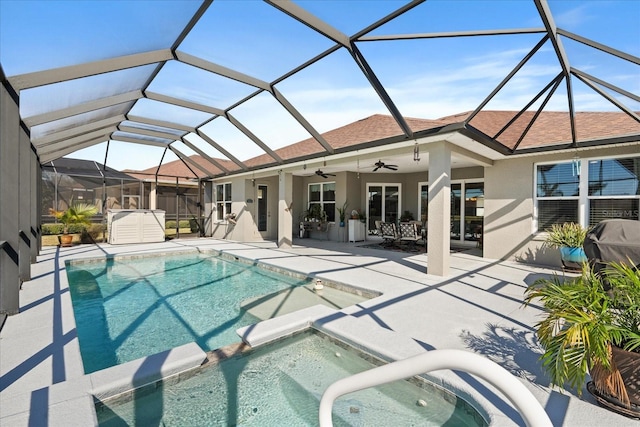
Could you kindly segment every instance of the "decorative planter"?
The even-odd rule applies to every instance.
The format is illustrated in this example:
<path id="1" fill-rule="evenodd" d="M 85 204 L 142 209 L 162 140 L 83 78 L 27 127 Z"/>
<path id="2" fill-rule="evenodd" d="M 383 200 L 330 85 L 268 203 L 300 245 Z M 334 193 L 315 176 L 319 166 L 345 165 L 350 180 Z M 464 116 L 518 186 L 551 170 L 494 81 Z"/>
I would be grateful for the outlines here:
<path id="1" fill-rule="evenodd" d="M 340 227 L 344 227 L 345 226 L 345 222 L 344 221 L 340 221 L 339 225 Z"/>
<path id="2" fill-rule="evenodd" d="M 580 271 L 583 263 L 589 261 L 582 247 L 564 247 L 560 247 L 561 259 L 563 267 L 570 270 Z"/>
<path id="3" fill-rule="evenodd" d="M 618 347 L 612 346 L 612 364 L 617 370 L 621 378 L 630 403 L 630 405 L 626 405 L 618 398 L 610 395 L 604 391 L 597 389 L 595 384 L 600 378 L 594 377 L 592 382 L 587 383 L 587 389 L 596 399 L 601 405 L 616 412 L 635 418 L 640 418 L 640 353 L 627 351 Z"/>
<path id="4" fill-rule="evenodd" d="M 60 236 L 60 245 L 63 247 L 67 247 L 72 246 L 73 235 L 69 234 L 64 234 Z"/>
<path id="5" fill-rule="evenodd" d="M 583 248 L 581 247 L 560 247 L 561 256 L 563 261 L 571 262 L 580 264 L 588 260 Z"/>

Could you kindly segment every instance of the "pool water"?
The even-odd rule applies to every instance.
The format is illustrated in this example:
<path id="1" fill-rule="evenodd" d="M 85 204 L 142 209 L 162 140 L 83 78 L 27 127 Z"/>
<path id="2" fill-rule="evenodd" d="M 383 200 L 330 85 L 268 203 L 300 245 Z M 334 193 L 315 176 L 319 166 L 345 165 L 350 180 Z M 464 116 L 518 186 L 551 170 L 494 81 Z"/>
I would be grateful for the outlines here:
<path id="1" fill-rule="evenodd" d="M 185 255 L 178 255 L 73 263 L 67 264 L 67 273 L 85 373 L 89 373 L 196 341 L 206 352 L 239 341 L 236 329 L 256 322 L 265 317 L 283 314 L 282 310 L 269 312 L 269 295 L 282 295 L 290 290 L 305 291 L 303 285 L 309 286 L 309 281 L 277 273 L 249 264 L 223 259 L 213 254 L 192 253 Z M 341 300 L 338 304 L 349 305 L 366 299 L 350 294 L 349 298 Z M 317 303 L 318 295 L 312 295 L 306 305 Z"/>
<path id="2" fill-rule="evenodd" d="M 359 352 L 321 334 L 307 332 L 251 351 L 248 355 L 231 357 L 217 364 L 202 368 L 193 376 L 176 383 L 160 384 L 140 390 L 117 402 L 99 402 L 96 407 L 99 425 L 104 427 L 161 425 L 186 427 L 195 426 L 317 426 L 319 402 L 325 389 L 337 380 L 376 366 Z M 336 400 L 333 409 L 333 422 L 335 426 L 487 426 L 481 416 L 465 402 L 451 394 L 421 381 L 398 381 L 387 385 L 348 394 Z"/>

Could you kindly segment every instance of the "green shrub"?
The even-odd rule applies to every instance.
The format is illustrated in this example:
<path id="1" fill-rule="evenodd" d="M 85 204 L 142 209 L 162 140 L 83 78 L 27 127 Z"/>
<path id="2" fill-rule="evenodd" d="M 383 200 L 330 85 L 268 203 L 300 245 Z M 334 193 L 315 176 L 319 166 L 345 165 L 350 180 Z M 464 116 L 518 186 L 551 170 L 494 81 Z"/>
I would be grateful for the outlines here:
<path id="1" fill-rule="evenodd" d="M 165 222 L 165 229 L 175 229 L 176 227 L 176 221 L 172 220 L 170 220 Z M 189 220 L 180 220 L 179 224 L 179 228 L 190 228 L 190 224 Z"/>
<path id="2" fill-rule="evenodd" d="M 64 224 L 57 224 L 42 224 L 42 235 L 58 235 L 63 234 L 64 230 Z M 69 234 L 78 234 L 83 233 L 85 229 L 85 225 L 79 224 L 70 224 L 68 228 Z M 94 224 L 89 226 L 90 227 L 97 226 L 102 227 L 102 225 L 98 224 Z"/>
<path id="3" fill-rule="evenodd" d="M 58 235 L 63 233 L 64 225 L 62 224 L 43 224 L 42 227 L 42 235 Z"/>

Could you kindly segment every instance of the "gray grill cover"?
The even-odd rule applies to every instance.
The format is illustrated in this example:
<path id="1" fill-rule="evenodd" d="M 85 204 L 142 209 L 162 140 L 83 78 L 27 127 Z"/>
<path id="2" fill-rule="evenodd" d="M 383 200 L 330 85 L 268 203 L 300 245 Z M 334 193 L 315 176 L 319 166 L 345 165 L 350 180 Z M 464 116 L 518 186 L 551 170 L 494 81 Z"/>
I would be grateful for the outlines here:
<path id="1" fill-rule="evenodd" d="M 629 258 L 634 266 L 640 266 L 640 221 L 619 219 L 603 220 L 590 230 L 585 239 L 583 247 L 586 255 L 596 271 L 600 271 L 606 264 L 613 261 L 628 263 Z"/>

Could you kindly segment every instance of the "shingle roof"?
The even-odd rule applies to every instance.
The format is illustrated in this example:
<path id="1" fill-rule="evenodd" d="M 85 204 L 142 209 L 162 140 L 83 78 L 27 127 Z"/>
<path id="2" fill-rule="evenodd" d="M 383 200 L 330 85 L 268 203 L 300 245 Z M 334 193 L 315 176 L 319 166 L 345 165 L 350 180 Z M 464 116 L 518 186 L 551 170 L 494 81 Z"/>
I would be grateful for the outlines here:
<path id="1" fill-rule="evenodd" d="M 332 148 L 337 149 L 378 141 L 384 139 L 403 135 L 402 131 L 391 115 L 376 114 L 327 132 L 322 135 L 327 142 Z M 312 137 L 274 151 L 285 160 L 294 159 L 324 152 L 325 151 Z M 436 128 L 448 123 L 444 122 L 440 119 L 436 120 L 413 118 L 405 118 L 406 122 L 414 132 L 421 130 Z M 249 167 L 272 163 L 273 159 L 267 154 L 250 159 L 245 162 Z"/>
<path id="2" fill-rule="evenodd" d="M 374 142 L 395 137 L 402 137 L 403 133 L 392 116 L 377 114 L 321 134 L 333 149 L 340 149 Z M 621 135 L 640 135 L 640 124 L 623 112 L 580 112 L 575 114 L 577 141 L 589 141 L 617 137 Z M 572 142 L 567 112 L 542 112 L 517 148 L 538 147 Z M 490 137 L 494 137 L 518 113 L 514 111 L 481 111 L 471 120 L 469 124 Z M 285 160 L 291 160 L 325 152 L 319 143 L 312 137 L 274 151 Z M 406 120 L 413 132 L 439 128 L 444 126 L 464 122 L 472 112 L 464 112 L 436 119 L 407 118 Z M 535 113 L 528 110 L 495 139 L 510 148 L 515 147 L 520 137 Z M 164 164 L 160 169 L 160 174 L 175 176 L 194 176 L 180 160 Z M 266 166 L 275 162 L 267 153 L 244 161 L 248 167 Z M 199 156 L 195 155 L 190 157 L 216 175 L 224 173 Z M 231 172 L 240 170 L 236 164 L 224 159 L 215 159 Z M 201 178 L 205 175 L 198 169 L 192 168 Z M 155 173 L 155 167 L 141 172 Z"/>
<path id="3" fill-rule="evenodd" d="M 640 135 L 640 124 L 628 115 L 622 112 L 576 112 L 575 117 L 577 142 L 581 142 L 605 139 L 629 135 Z M 542 112 L 521 142 L 518 148 L 531 148 L 572 142 L 569 114 L 565 112 Z M 469 124 L 493 138 L 517 113 L 513 111 L 481 111 Z M 496 138 L 499 142 L 513 149 L 535 113 L 527 110 L 512 125 Z"/>
<path id="4" fill-rule="evenodd" d="M 160 169 L 154 167 L 139 171 L 125 171 L 128 175 L 133 176 L 141 180 L 155 180 L 155 174 L 158 173 L 160 182 L 176 182 L 169 177 L 179 177 L 179 182 L 184 183 L 189 183 L 192 178 L 204 178 L 208 175 L 199 169 L 191 165 L 188 168 L 182 160 L 177 160 L 161 165 Z M 193 155 L 188 158 L 211 172 L 212 175 L 218 175 L 225 172 L 198 155 Z M 214 159 L 228 170 L 237 170 L 240 168 L 234 163 L 225 159 Z"/>

